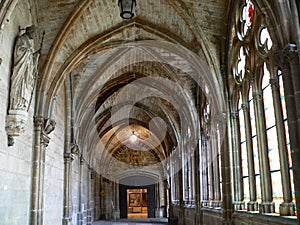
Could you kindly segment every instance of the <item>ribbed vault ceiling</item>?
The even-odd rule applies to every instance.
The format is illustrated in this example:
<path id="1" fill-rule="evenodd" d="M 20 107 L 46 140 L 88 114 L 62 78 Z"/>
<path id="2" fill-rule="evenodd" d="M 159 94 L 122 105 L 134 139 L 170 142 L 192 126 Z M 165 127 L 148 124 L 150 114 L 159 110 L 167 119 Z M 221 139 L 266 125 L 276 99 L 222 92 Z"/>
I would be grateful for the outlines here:
<path id="1" fill-rule="evenodd" d="M 35 2 L 38 10 L 39 32 L 46 31 L 42 53 L 41 72 L 42 78 L 40 88 L 41 96 L 39 100 L 46 107 L 40 111 L 45 114 L 49 114 L 53 99 L 66 87 L 65 82 L 69 82 L 72 89 L 72 98 L 74 137 L 94 167 L 103 170 L 108 174 L 122 174 L 126 170 L 134 167 L 153 166 L 151 171 L 160 175 L 165 167 L 159 163 L 167 159 L 188 128 L 195 134 L 197 119 L 196 100 L 197 85 L 210 98 L 218 98 L 218 90 L 216 96 L 210 95 L 211 90 L 221 85 L 217 75 L 221 42 L 224 32 L 222 15 L 226 16 L 226 1 L 160 0 L 137 0 L 136 17 L 131 20 L 121 20 L 116 1 L 106 0 L 68 0 L 56 1 L 40 0 Z M 139 139 L 133 144 L 129 139 L 133 130 Z"/>

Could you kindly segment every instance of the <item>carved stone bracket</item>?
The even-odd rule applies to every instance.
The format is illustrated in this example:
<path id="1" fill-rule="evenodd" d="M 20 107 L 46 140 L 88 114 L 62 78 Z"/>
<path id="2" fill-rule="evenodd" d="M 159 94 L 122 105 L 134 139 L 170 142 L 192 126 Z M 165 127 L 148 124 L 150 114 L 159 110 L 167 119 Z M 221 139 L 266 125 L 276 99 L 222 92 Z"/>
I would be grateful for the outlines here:
<path id="1" fill-rule="evenodd" d="M 52 119 L 44 119 L 44 122 L 42 132 L 41 141 L 44 145 L 46 148 L 49 144 L 50 138 L 48 135 L 55 129 L 56 122 Z"/>
<path id="2" fill-rule="evenodd" d="M 297 61 L 298 60 L 297 56 L 298 56 L 297 46 L 294 44 L 289 44 L 282 50 L 280 50 L 276 51 L 274 55 L 275 63 L 283 69 L 285 69 L 289 68 L 290 64 Z"/>
<path id="3" fill-rule="evenodd" d="M 283 53 L 286 58 L 287 58 L 290 63 L 294 63 L 297 59 L 298 61 L 298 53 L 296 44 L 289 44 L 283 49 Z"/>
<path id="4" fill-rule="evenodd" d="M 9 113 L 6 118 L 6 127 L 5 127 L 8 137 L 8 145 L 11 146 L 14 144 L 14 137 L 19 136 L 23 133 L 25 132 L 25 125 L 27 121 L 28 112 L 21 110 L 9 110 Z"/>
<path id="5" fill-rule="evenodd" d="M 50 139 L 50 137 L 48 136 L 55 128 L 56 122 L 52 119 L 45 119 L 41 117 L 37 116 L 34 118 L 34 122 L 35 128 L 36 130 L 39 126 L 41 130 L 41 143 L 46 147 L 48 146 Z"/>

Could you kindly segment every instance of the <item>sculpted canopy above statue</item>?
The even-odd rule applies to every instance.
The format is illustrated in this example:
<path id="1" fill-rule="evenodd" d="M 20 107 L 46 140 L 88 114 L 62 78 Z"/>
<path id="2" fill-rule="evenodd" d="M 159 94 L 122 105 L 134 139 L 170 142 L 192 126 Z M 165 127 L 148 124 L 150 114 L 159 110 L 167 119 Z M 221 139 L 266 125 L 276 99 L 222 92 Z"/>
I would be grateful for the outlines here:
<path id="1" fill-rule="evenodd" d="M 40 49 L 35 52 L 33 46 L 33 40 L 35 36 L 35 25 L 27 27 L 25 33 L 17 37 L 14 52 L 14 61 L 11 79 L 10 105 L 10 110 L 19 110 L 28 111 L 29 106 L 31 99 L 34 87 L 36 77 L 38 70 L 38 66 L 40 53 Z"/>

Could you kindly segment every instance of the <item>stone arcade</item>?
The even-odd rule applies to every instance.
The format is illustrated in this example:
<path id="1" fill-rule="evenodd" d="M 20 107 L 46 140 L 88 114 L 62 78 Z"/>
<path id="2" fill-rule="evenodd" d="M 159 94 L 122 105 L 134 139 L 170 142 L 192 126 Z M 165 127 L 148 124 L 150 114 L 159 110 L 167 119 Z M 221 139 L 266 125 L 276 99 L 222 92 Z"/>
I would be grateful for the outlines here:
<path id="1" fill-rule="evenodd" d="M 108 224 L 133 220 L 183 225 L 225 225 L 300 224 L 300 54 L 300 4 L 298 0 L 196 0 L 137 0 L 136 5 L 130 1 L 104 0 L 2 0 L 0 4 L 0 182 L 0 225 L 67 225 Z"/>

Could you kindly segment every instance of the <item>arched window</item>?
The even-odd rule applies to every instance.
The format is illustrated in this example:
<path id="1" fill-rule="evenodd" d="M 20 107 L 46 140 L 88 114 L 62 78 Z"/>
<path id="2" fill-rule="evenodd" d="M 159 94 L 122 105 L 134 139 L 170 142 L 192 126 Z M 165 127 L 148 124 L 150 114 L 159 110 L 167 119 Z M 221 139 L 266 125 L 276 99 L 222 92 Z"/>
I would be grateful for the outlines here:
<path id="1" fill-rule="evenodd" d="M 233 185 L 234 195 L 234 204 L 240 204 L 235 209 L 246 209 L 249 211 L 259 211 L 263 213 L 277 213 L 286 216 L 290 216 L 294 215 L 294 207 L 293 202 L 295 202 L 294 183 L 292 177 L 292 169 L 290 145 L 283 85 L 281 71 L 275 66 L 273 54 L 268 54 L 272 51 L 273 45 L 272 37 L 265 25 L 265 17 L 256 4 L 250 0 L 245 0 L 237 3 L 232 32 L 232 39 L 230 49 L 230 71 L 232 71 L 230 82 L 234 82 L 231 96 L 238 96 L 233 98 L 231 107 L 237 115 L 238 124 L 233 116 L 232 140 L 233 152 L 232 156 L 233 166 L 233 176 L 237 185 Z M 247 203 L 245 205 L 241 207 L 241 202 Z"/>

